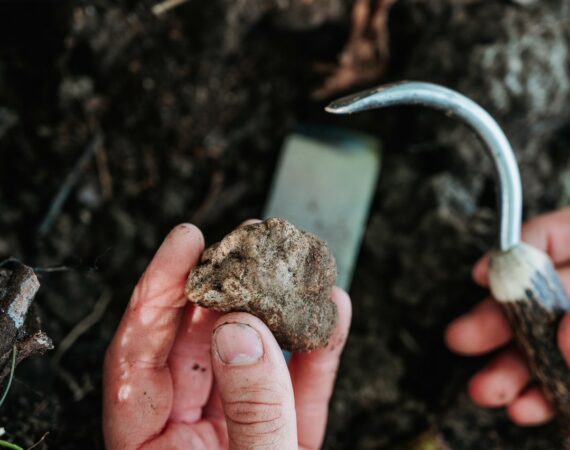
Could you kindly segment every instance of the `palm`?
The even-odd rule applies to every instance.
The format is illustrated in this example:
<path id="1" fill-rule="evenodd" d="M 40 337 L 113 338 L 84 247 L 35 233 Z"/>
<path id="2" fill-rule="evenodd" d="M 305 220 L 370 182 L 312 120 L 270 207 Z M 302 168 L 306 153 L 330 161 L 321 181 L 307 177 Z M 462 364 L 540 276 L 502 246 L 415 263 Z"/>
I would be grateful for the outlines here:
<path id="1" fill-rule="evenodd" d="M 169 413 L 164 427 L 160 435 L 147 442 L 145 449 L 183 448 L 200 449 L 227 449 L 228 443 L 226 423 L 219 393 L 213 384 L 213 375 L 210 354 L 210 343 L 213 327 L 220 314 L 197 307 L 185 306 L 181 323 L 168 359 L 168 368 L 161 383 L 163 395 L 170 389 L 170 407 L 165 408 Z"/>

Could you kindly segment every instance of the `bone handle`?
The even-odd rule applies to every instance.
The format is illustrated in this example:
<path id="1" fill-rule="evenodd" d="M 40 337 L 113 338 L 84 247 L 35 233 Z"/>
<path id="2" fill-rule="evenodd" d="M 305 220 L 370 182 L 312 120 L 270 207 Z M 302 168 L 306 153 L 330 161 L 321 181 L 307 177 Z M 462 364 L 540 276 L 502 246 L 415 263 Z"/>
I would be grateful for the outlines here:
<path id="1" fill-rule="evenodd" d="M 545 392 L 557 411 L 565 441 L 564 448 L 570 450 L 570 370 L 559 350 L 557 339 L 558 324 L 565 312 L 570 311 L 570 301 L 555 270 L 549 257 L 544 253 L 526 244 L 522 243 L 507 251 L 498 251 L 491 255 L 490 270 L 490 283 L 493 296 L 502 306 L 507 315 L 515 333 L 516 340 L 528 359 L 533 373 L 541 383 Z"/>

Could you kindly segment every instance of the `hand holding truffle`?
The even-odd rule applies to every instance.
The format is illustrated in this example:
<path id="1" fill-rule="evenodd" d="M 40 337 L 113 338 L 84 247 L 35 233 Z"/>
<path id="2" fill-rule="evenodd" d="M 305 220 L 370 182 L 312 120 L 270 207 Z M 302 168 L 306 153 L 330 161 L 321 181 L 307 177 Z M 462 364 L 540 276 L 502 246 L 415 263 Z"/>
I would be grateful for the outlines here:
<path id="1" fill-rule="evenodd" d="M 107 353 L 104 371 L 104 435 L 107 449 L 315 449 L 321 447 L 326 424 L 328 407 L 340 355 L 348 333 L 351 311 L 349 298 L 341 289 L 330 287 L 334 281 L 334 259 L 315 237 L 300 235 L 287 224 L 286 229 L 301 240 L 273 240 L 267 229 L 265 239 L 258 235 L 259 250 L 265 255 L 267 244 L 276 243 L 275 255 L 292 254 L 302 255 L 305 266 L 292 268 L 276 260 L 265 271 L 283 282 L 280 288 L 266 284 L 260 279 L 240 287 L 238 283 L 263 274 L 251 259 L 249 269 L 233 246 L 233 263 L 221 264 L 216 260 L 224 242 L 203 255 L 204 242 L 201 232 L 192 225 L 180 225 L 169 234 L 138 283 L 119 327 Z M 216 308 L 225 311 L 233 310 L 255 312 L 258 317 L 246 312 L 232 312 L 227 315 L 189 303 L 185 291 L 188 274 L 198 273 L 201 281 L 194 286 L 189 280 L 187 292 L 194 302 L 230 300 L 235 304 L 254 300 L 260 308 Z M 275 308 L 264 303 L 268 299 L 255 290 L 259 287 L 283 294 L 274 303 L 289 301 L 294 297 L 313 303 L 303 306 L 301 310 Z M 288 368 L 276 338 L 292 349 L 327 347 L 304 353 L 295 353 Z M 290 323 L 279 314 L 298 314 L 300 310 L 305 316 L 288 329 Z M 218 283 L 203 291 L 203 297 L 191 297 L 211 282 Z M 228 278 L 215 277 L 215 270 L 226 271 Z M 256 225 L 252 228 L 260 230 L 272 223 Z M 239 292 L 251 297 L 239 299 L 234 294 Z M 202 256 L 201 268 L 195 269 Z"/>

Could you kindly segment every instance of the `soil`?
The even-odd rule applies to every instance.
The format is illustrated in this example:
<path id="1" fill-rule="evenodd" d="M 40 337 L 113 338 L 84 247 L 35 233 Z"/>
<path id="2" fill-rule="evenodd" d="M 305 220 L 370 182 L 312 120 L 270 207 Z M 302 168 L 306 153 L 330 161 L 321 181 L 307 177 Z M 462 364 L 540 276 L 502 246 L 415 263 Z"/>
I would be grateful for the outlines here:
<path id="1" fill-rule="evenodd" d="M 445 325 L 487 294 L 469 280 L 472 263 L 493 245 L 496 224 L 494 185 L 490 165 L 470 132 L 439 114 L 410 107 L 346 117 L 328 116 L 322 109 L 336 95 L 381 82 L 412 78 L 443 83 L 476 99 L 501 121 L 517 152 L 525 188 L 526 217 L 570 203 L 570 6 L 568 1 L 399 0 L 392 8 L 388 22 L 390 59 L 386 71 L 372 71 L 377 78 L 323 92 L 328 73 L 321 69 L 335 67 L 352 33 L 352 1 L 190 0 L 157 18 L 150 10 L 158 0 L 49 0 L 29 3 L 13 0 L 0 5 L 0 259 L 14 257 L 35 268 L 41 284 L 35 303 L 44 327 L 57 349 L 51 354 L 31 358 L 19 365 L 9 398 L 0 411 L 0 424 L 7 432 L 3 438 L 27 448 L 49 433 L 36 448 L 101 449 L 101 360 L 135 283 L 164 236 L 177 222 L 192 221 L 201 227 L 209 243 L 215 242 L 244 220 L 261 214 L 282 141 L 300 123 L 318 123 L 359 129 L 379 136 L 384 144 L 382 174 L 353 283 L 354 321 L 332 405 L 326 449 L 425 449 L 438 440 L 440 449 L 559 449 L 555 425 L 525 431 L 510 424 L 503 411 L 483 411 L 467 400 L 466 381 L 487 358 L 466 359 L 447 352 L 441 339 Z M 71 345 L 60 346 L 72 329 L 88 316 L 94 320 Z M 60 209 L 50 207 L 63 185 L 69 194 Z"/>

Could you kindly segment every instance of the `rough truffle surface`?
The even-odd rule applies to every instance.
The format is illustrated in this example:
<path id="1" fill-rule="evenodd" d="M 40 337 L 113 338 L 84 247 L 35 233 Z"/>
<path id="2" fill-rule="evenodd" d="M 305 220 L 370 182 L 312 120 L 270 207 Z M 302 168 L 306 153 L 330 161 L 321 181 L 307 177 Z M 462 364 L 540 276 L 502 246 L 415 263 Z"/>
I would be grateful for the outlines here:
<path id="1" fill-rule="evenodd" d="M 204 307 L 222 312 L 241 311 L 256 315 L 267 325 L 283 348 L 290 351 L 306 351 L 326 346 L 335 326 L 337 317 L 336 305 L 331 301 L 331 291 L 336 278 L 336 264 L 334 258 L 325 243 L 310 233 L 298 229 L 284 219 L 271 218 L 263 222 L 239 227 L 203 253 L 200 264 L 191 272 L 186 285 L 186 293 L 190 301 Z"/>

